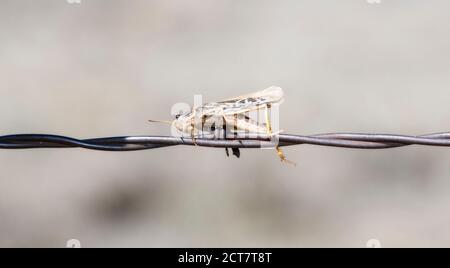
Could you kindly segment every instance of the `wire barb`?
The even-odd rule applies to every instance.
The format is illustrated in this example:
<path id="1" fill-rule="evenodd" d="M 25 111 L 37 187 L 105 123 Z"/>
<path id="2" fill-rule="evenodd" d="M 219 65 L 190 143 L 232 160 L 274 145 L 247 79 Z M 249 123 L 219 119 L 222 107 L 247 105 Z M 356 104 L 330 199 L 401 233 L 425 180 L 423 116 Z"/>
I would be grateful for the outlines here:
<path id="1" fill-rule="evenodd" d="M 261 148 L 261 141 L 269 141 L 271 137 L 267 135 L 261 135 L 257 137 L 237 137 L 224 139 L 204 138 L 196 138 L 195 142 L 189 137 L 159 136 L 127 136 L 109 137 L 89 139 L 77 139 L 64 136 L 44 134 L 19 134 L 13 135 L 0 136 L 0 149 L 19 149 L 42 148 L 63 148 L 78 147 L 87 149 L 109 151 L 128 151 L 152 149 L 170 146 L 181 145 L 195 145 L 208 147 L 229 148 Z M 306 136 L 302 135 L 282 134 L 277 135 L 280 146 L 288 146 L 304 144 L 347 148 L 368 149 L 381 149 L 392 148 L 410 145 L 445 146 L 450 146 L 450 132 L 443 132 L 417 136 L 386 134 L 342 133 L 337 133 L 319 134 Z"/>

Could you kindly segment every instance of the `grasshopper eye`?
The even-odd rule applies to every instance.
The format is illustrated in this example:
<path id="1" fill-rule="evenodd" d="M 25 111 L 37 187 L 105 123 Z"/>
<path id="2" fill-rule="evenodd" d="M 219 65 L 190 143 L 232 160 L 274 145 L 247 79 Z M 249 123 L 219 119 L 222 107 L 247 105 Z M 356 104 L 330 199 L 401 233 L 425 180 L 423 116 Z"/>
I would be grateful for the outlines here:
<path id="1" fill-rule="evenodd" d="M 175 117 L 177 119 L 182 115 L 180 114 L 176 114 Z"/>

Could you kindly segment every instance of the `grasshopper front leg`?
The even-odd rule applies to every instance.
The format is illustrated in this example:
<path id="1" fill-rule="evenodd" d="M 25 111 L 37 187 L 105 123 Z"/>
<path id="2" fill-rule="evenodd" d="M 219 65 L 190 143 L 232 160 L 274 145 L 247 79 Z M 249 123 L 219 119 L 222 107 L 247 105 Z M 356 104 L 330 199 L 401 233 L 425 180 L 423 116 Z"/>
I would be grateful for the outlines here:
<path id="1" fill-rule="evenodd" d="M 192 109 L 191 127 L 191 138 L 192 140 L 194 145 L 197 146 L 199 145 L 196 143 L 195 132 L 195 122 L 196 124 L 195 119 L 196 115 L 195 114 L 195 108 Z"/>
<path id="2" fill-rule="evenodd" d="M 224 135 L 224 139 L 227 139 L 227 121 L 225 117 L 226 116 L 222 116 L 223 124 L 222 128 Z M 235 155 L 238 159 L 240 156 L 240 152 L 239 148 L 231 148 L 232 150 L 233 155 Z M 226 154 L 229 158 L 229 153 L 228 149 L 230 148 L 225 148 Z M 236 121 L 235 121 L 234 130 L 236 133 L 237 129 Z"/>

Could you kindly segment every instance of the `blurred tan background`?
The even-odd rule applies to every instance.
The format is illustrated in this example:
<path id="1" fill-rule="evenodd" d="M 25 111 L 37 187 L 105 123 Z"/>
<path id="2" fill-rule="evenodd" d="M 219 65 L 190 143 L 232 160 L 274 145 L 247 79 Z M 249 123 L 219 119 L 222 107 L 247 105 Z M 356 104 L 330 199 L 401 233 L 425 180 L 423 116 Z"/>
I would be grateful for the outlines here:
<path id="1" fill-rule="evenodd" d="M 81 0 L 79 4 L 71 4 L 64 0 L 33 1 L 29 0 L 1 0 L 0 5 L 0 135 L 19 133 L 51 133 L 83 138 L 121 135 L 170 134 L 168 127 L 148 124 L 147 119 L 170 119 L 170 106 L 177 102 L 193 103 L 193 95 L 201 93 L 208 102 L 277 85 L 284 89 L 286 99 L 281 108 L 281 128 L 290 133 L 313 134 L 328 132 L 363 132 L 420 134 L 450 130 L 450 49 L 450 1 L 382 0 L 380 4 L 369 4 L 367 0 L 275 1 L 172 1 Z M 226 157 L 223 149 L 176 147 L 147 151 L 118 153 L 71 149 L 0 150 L 0 246 L 64 247 L 68 239 L 78 238 L 84 247 L 364 247 L 369 239 L 378 239 L 383 247 L 450 246 L 450 149 L 415 146 L 375 151 L 306 146 L 286 148 L 287 155 L 298 167 L 281 164 L 272 150 L 244 150 L 240 159 Z"/>

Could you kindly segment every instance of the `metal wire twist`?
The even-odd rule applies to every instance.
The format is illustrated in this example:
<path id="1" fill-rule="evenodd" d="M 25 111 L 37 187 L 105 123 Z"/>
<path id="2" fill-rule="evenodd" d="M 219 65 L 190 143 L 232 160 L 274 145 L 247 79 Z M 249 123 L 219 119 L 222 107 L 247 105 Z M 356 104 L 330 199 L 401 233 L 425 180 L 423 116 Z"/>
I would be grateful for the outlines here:
<path id="1" fill-rule="evenodd" d="M 18 149 L 41 148 L 59 148 L 78 147 L 88 149 L 110 151 L 128 151 L 152 149 L 170 146 L 181 145 L 195 145 L 208 147 L 231 148 L 261 148 L 261 141 L 267 141 L 271 138 L 265 134 L 257 137 L 241 137 L 224 139 L 202 138 L 195 139 L 195 143 L 191 138 L 185 137 L 161 136 L 128 136 L 110 137 L 87 139 L 77 139 L 64 136 L 44 134 L 18 134 L 16 135 L 10 135 L 0 136 L 0 149 Z M 410 145 L 450 146 L 450 132 L 443 132 L 417 136 L 386 134 L 341 133 L 316 134 L 307 136 L 301 135 L 283 134 L 277 135 L 280 146 L 289 146 L 303 144 L 362 149 L 381 149 L 398 147 Z"/>

